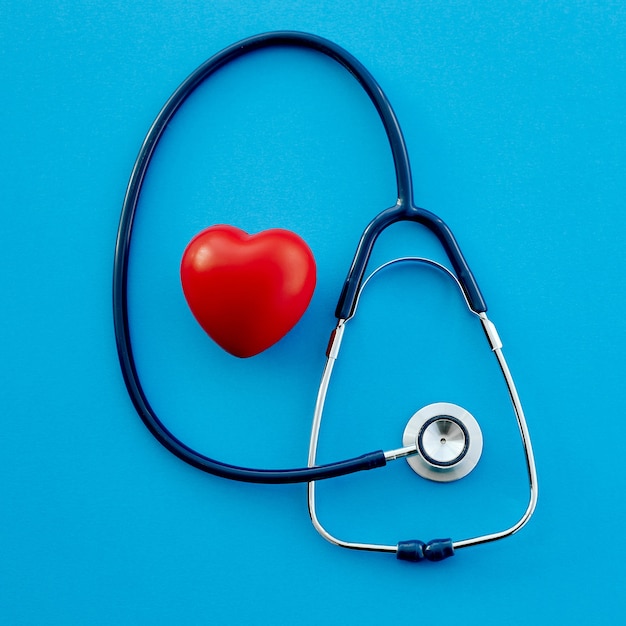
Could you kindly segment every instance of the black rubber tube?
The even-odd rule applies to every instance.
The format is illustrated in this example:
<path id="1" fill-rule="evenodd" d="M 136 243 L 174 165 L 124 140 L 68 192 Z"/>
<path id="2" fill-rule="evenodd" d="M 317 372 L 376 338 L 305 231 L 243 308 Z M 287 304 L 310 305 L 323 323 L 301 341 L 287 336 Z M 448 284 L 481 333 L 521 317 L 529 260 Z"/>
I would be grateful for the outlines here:
<path id="1" fill-rule="evenodd" d="M 183 443 L 168 430 L 149 404 L 141 385 L 134 358 L 129 325 L 127 289 L 129 259 L 134 219 L 143 182 L 154 151 L 168 123 L 184 102 L 201 83 L 223 66 L 237 58 L 259 49 L 274 46 L 294 46 L 312 49 L 325 54 L 339 62 L 358 80 L 374 103 L 380 115 L 390 140 L 397 176 L 398 194 L 411 198 L 411 181 L 407 155 L 400 129 L 392 109 L 381 89 L 371 75 L 355 58 L 338 46 L 324 39 L 309 34 L 289 32 L 260 34 L 233 45 L 214 56 L 194 71 L 178 88 L 160 111 L 147 134 L 133 168 L 122 207 L 114 257 L 113 288 L 113 308 L 116 343 L 121 368 L 128 392 L 139 415 L 149 430 L 162 445 L 185 462 L 205 472 L 225 478 L 247 482 L 279 484 L 314 481 L 384 466 L 386 461 L 383 451 L 373 452 L 356 458 L 317 467 L 279 470 L 252 469 L 223 463 L 198 452 Z"/>

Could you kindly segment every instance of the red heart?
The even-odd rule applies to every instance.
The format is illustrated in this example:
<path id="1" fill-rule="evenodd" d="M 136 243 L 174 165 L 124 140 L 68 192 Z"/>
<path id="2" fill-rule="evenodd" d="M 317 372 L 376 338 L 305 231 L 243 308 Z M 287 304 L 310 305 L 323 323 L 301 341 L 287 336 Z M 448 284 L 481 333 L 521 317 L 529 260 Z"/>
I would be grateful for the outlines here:
<path id="1" fill-rule="evenodd" d="M 218 225 L 206 229 L 194 237 L 185 250 L 181 265 L 181 278 L 184 295 L 193 314 L 202 327 L 217 344 L 230 353 L 239 357 L 253 356 L 270 347 L 284 336 L 298 321 L 308 306 L 314 290 L 316 278 L 315 262 L 311 250 L 299 236 L 287 230 L 273 229 L 252 235 L 232 226 Z"/>

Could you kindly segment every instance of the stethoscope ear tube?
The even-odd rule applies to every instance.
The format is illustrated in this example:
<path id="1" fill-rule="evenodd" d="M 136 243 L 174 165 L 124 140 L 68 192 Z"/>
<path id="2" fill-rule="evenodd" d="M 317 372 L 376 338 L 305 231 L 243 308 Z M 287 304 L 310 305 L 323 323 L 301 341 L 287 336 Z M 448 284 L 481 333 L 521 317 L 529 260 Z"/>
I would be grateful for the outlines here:
<path id="1" fill-rule="evenodd" d="M 480 321 L 491 350 L 497 360 L 507 388 L 518 426 L 525 458 L 528 477 L 529 497 L 526 509 L 514 524 L 503 530 L 459 540 L 436 539 L 426 543 L 418 540 L 399 541 L 396 545 L 358 542 L 341 539 L 329 532 L 321 522 L 317 510 L 316 485 L 311 481 L 308 486 L 308 507 L 311 520 L 318 533 L 329 542 L 343 548 L 395 554 L 398 559 L 413 562 L 442 560 L 453 555 L 460 549 L 496 541 L 511 536 L 526 525 L 534 513 L 538 497 L 537 473 L 530 436 L 520 399 L 514 381 L 502 352 L 502 343 L 494 324 L 487 317 L 486 312 L 475 313 L 458 277 L 446 267 L 432 260 L 419 257 L 402 257 L 388 262 L 373 271 L 358 290 L 354 308 L 355 312 L 362 291 L 372 278 L 384 269 L 402 262 L 413 262 L 439 269 L 456 283 L 463 295 L 469 309 Z M 331 342 L 327 354 L 327 359 L 319 386 L 311 433 L 309 452 L 309 465 L 314 466 L 316 459 L 322 417 L 333 370 L 338 357 L 348 319 L 340 319 L 331 336 Z M 460 415 L 447 403 L 437 403 L 420 410 L 411 419 L 405 431 L 405 436 L 414 419 L 418 424 L 430 424 L 433 420 L 424 421 L 424 411 L 428 417 L 437 416 L 445 421 L 459 417 L 458 421 L 464 425 L 464 438 L 465 442 L 471 430 L 467 455 L 458 456 L 453 467 L 460 470 L 459 463 L 467 460 L 472 441 L 478 433 L 482 449 L 482 435 L 472 427 L 469 414 L 458 406 L 465 415 Z M 403 439 L 404 448 L 386 453 L 387 459 L 406 458 L 419 475 L 429 478 L 434 476 L 417 470 L 410 457 L 416 453 L 422 455 L 422 460 L 430 465 L 439 464 L 438 470 L 442 471 L 441 458 L 429 459 L 420 445 L 420 437 L 424 430 L 411 428 L 412 436 L 407 440 Z M 459 478 L 466 474 L 467 465 L 464 470 L 456 473 Z M 469 471 L 473 468 L 474 458 L 469 464 Z"/>

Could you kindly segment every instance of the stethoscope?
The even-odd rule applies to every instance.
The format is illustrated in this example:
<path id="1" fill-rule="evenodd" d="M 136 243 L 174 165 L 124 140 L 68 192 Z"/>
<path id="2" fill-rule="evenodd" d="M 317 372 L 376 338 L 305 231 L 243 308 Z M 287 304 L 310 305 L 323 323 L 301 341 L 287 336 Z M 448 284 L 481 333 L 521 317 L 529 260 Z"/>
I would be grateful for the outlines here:
<path id="1" fill-rule="evenodd" d="M 133 168 L 122 207 L 114 258 L 113 295 L 114 322 L 118 355 L 127 390 L 138 414 L 155 438 L 172 453 L 187 463 L 205 472 L 228 479 L 256 483 L 278 484 L 307 482 L 309 511 L 314 527 L 328 541 L 345 548 L 394 553 L 400 559 L 410 561 L 438 561 L 453 555 L 456 550 L 505 538 L 520 530 L 532 517 L 537 501 L 537 475 L 530 437 L 519 396 L 502 351 L 502 345 L 494 324 L 487 318 L 485 301 L 450 229 L 440 218 L 414 204 L 410 166 L 405 142 L 394 111 L 379 85 L 363 65 L 344 49 L 326 39 L 300 32 L 271 32 L 247 38 L 222 50 L 196 69 L 175 91 L 162 108 L 145 137 Z M 375 106 L 387 134 L 395 167 L 397 194 L 396 204 L 377 215 L 363 232 L 336 307 L 337 324 L 331 335 L 314 413 L 307 468 L 274 470 L 247 468 L 224 463 L 197 452 L 173 435 L 153 411 L 141 385 L 132 349 L 128 312 L 127 276 L 134 219 L 143 182 L 156 147 L 168 123 L 188 97 L 203 81 L 228 63 L 248 53 L 271 46 L 292 46 L 310 49 L 324 54 L 338 62 L 356 78 Z M 316 481 L 380 467 L 395 459 L 406 458 L 412 469 L 426 479 L 444 482 L 460 479 L 476 467 L 482 452 L 482 433 L 476 420 L 466 409 L 450 403 L 435 403 L 421 409 L 410 418 L 403 435 L 403 447 L 389 451 L 375 451 L 358 457 L 324 465 L 316 465 L 319 434 L 325 401 L 333 369 L 347 324 L 355 315 L 361 293 L 370 280 L 381 271 L 398 263 L 416 263 L 438 269 L 458 287 L 470 312 L 479 319 L 490 347 L 497 360 L 510 396 L 522 440 L 530 491 L 528 506 L 518 521 L 507 529 L 461 540 L 437 539 L 427 542 L 413 540 L 384 545 L 345 541 L 330 534 L 320 521 L 316 506 L 315 487 Z M 452 270 L 435 261 L 420 257 L 405 257 L 385 263 L 365 279 L 369 257 L 378 236 L 390 225 L 402 221 L 418 222 L 435 234 L 450 260 Z"/>

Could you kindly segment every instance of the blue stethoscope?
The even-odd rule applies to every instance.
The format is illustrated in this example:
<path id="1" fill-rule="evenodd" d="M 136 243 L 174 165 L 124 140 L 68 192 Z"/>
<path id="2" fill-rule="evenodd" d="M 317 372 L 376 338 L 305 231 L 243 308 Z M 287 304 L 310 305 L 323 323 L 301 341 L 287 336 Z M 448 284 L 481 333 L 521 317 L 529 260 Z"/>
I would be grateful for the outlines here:
<path id="1" fill-rule="evenodd" d="M 414 204 L 411 173 L 405 141 L 391 104 L 374 78 L 356 58 L 332 42 L 310 34 L 295 32 L 272 32 L 251 37 L 230 46 L 212 57 L 194 71 L 176 90 L 161 109 L 145 138 L 133 168 L 122 207 L 114 257 L 113 302 L 115 333 L 120 364 L 129 395 L 141 419 L 160 443 L 185 462 L 208 473 L 228 479 L 257 483 L 277 484 L 307 482 L 309 511 L 314 527 L 328 541 L 345 548 L 394 553 L 400 559 L 410 561 L 438 561 L 453 555 L 455 550 L 498 540 L 516 533 L 530 520 L 537 503 L 537 476 L 529 432 L 516 388 L 502 351 L 502 345 L 495 327 L 486 315 L 487 305 L 450 229 L 440 218 Z M 397 202 L 374 218 L 363 232 L 336 307 L 337 324 L 331 335 L 314 414 L 307 467 L 281 470 L 254 469 L 226 464 L 195 451 L 172 434 L 154 412 L 143 390 L 134 359 L 128 317 L 127 276 L 134 219 L 144 179 L 156 147 L 167 125 L 187 98 L 201 83 L 226 64 L 251 52 L 272 46 L 289 46 L 309 49 L 325 54 L 339 63 L 355 77 L 376 107 L 388 137 L 396 172 Z M 466 476 L 478 462 L 482 449 L 482 434 L 474 417 L 462 407 L 449 403 L 435 403 L 421 409 L 409 420 L 403 435 L 403 447 L 392 451 L 376 451 L 351 459 L 324 465 L 316 465 L 317 444 L 326 395 L 347 323 L 355 314 L 361 292 L 372 277 L 387 267 L 406 262 L 421 263 L 441 271 L 458 286 L 471 313 L 478 317 L 504 377 L 517 421 L 524 451 L 530 491 L 528 506 L 518 521 L 508 529 L 462 540 L 438 539 L 427 542 L 412 540 L 389 545 L 359 543 L 342 540 L 330 534 L 320 522 L 316 507 L 315 486 L 316 481 L 385 466 L 390 461 L 403 457 L 419 475 L 431 480 L 446 482 Z M 391 261 L 378 268 L 366 279 L 365 274 L 371 252 L 378 236 L 388 226 L 401 221 L 418 222 L 434 233 L 450 260 L 452 270 L 432 260 L 419 257 L 405 257 Z"/>

